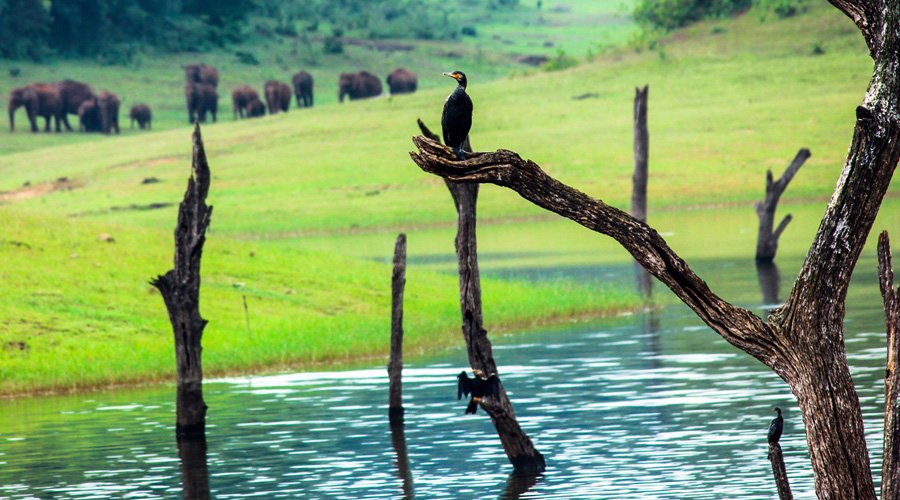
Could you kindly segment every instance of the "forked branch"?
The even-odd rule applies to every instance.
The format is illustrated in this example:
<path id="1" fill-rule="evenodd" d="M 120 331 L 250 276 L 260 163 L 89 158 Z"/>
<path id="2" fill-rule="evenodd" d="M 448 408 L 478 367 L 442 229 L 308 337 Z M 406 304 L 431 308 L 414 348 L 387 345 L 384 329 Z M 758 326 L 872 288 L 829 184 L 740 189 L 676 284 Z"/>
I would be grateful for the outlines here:
<path id="1" fill-rule="evenodd" d="M 711 291 L 706 284 L 668 245 L 656 230 L 626 213 L 589 196 L 558 181 L 547 174 L 536 164 L 509 150 L 499 150 L 492 153 L 470 153 L 466 161 L 458 161 L 450 149 L 419 135 L 412 139 L 419 151 L 410 153 L 413 160 L 423 170 L 455 182 L 491 183 L 511 188 L 524 198 L 546 209 L 573 220 L 594 231 L 613 237 L 648 271 L 667 286 L 707 324 L 729 342 L 759 359 L 783 377 L 789 376 L 787 364 L 783 362 L 778 340 L 768 326 L 758 317 L 749 311 L 726 302 Z"/>

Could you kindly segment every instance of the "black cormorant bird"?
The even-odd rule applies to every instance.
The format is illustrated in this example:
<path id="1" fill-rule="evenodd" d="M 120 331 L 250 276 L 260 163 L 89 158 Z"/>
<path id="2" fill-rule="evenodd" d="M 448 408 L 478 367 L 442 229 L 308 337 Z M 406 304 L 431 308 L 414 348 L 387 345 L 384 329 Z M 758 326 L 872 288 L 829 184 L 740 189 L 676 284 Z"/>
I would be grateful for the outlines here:
<path id="1" fill-rule="evenodd" d="M 778 444 L 783 432 L 784 420 L 782 416 L 782 412 L 780 408 L 776 407 L 774 410 L 777 414 L 776 418 L 771 421 L 768 432 L 768 444 Z"/>
<path id="2" fill-rule="evenodd" d="M 444 105 L 441 123 L 444 143 L 453 149 L 461 160 L 465 160 L 465 154 L 463 150 L 463 145 L 469 133 L 472 123 L 473 104 L 466 91 L 467 82 L 466 75 L 460 71 L 442 74 L 457 80 L 458 86 L 448 97 Z"/>
<path id="3" fill-rule="evenodd" d="M 480 377 L 477 371 L 474 377 L 470 379 L 464 370 L 458 376 L 458 400 L 464 396 L 473 395 L 465 411 L 465 414 L 475 414 L 477 410 L 477 406 L 483 397 L 497 394 L 499 390 L 499 381 L 495 373 L 486 379 Z"/>

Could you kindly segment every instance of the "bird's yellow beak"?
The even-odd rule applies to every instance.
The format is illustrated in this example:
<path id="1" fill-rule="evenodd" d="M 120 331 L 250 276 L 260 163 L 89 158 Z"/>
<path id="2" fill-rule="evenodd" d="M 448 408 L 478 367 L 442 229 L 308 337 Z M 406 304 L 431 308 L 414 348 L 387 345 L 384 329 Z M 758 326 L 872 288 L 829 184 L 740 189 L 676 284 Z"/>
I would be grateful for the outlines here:
<path id="1" fill-rule="evenodd" d="M 450 73 L 446 72 L 442 72 L 443 76 L 447 76 L 453 78 L 457 80 L 459 80 L 460 75 L 456 72 Z"/>

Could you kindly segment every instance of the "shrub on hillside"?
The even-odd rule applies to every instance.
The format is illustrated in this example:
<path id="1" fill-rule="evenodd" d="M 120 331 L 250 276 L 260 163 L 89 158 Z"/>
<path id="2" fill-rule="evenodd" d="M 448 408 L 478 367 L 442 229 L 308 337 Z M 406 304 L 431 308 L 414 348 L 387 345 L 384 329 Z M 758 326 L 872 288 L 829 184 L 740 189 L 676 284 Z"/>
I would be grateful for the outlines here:
<path id="1" fill-rule="evenodd" d="M 656 29 L 669 30 L 676 29 L 706 18 L 721 17 L 728 16 L 747 9 L 751 6 L 753 0 L 639 0 L 633 12 L 633 16 L 636 22 L 646 29 Z"/>

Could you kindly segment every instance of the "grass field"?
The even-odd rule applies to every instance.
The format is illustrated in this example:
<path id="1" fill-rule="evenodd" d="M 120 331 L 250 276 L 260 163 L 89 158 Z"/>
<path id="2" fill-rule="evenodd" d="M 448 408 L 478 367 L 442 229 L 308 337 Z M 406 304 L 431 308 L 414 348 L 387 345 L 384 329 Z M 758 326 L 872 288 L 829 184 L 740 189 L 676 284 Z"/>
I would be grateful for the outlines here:
<path id="1" fill-rule="evenodd" d="M 656 52 L 617 49 L 569 71 L 500 78 L 499 66 L 462 59 L 454 64 L 467 72 L 476 111 L 471 137 L 476 150 L 509 148 L 537 162 L 556 177 L 614 205 L 625 207 L 630 196 L 633 87 L 650 83 L 651 210 L 747 204 L 761 196 L 766 167 L 780 172 L 801 146 L 814 153 L 785 196 L 793 201 L 823 200 L 831 193 L 849 144 L 855 108 L 865 90 L 871 65 L 863 42 L 849 20 L 824 4 L 797 18 L 761 23 L 756 15 L 701 24 L 663 40 Z M 419 248 L 414 233 L 453 226 L 455 214 L 442 181 L 419 171 L 407 157 L 418 116 L 435 128 L 452 81 L 435 77 L 416 95 L 320 107 L 246 122 L 222 122 L 202 128 L 213 175 L 209 202 L 216 208 L 204 264 L 203 313 L 211 322 L 204 341 L 206 367 L 211 373 L 291 366 L 384 354 L 388 321 L 388 265 L 370 261 L 374 253 L 388 257 L 395 232 L 410 231 L 410 258 L 436 252 L 436 239 Z M 190 128 L 179 123 L 181 73 L 147 63 L 136 78 L 122 79 L 121 68 L 80 67 L 83 74 L 116 80 L 143 92 L 166 87 L 159 130 L 110 138 L 79 135 L 1 134 L 0 148 L 0 217 L 4 222 L 0 242 L 0 345 L 0 393 L 154 380 L 173 376 L 170 335 L 161 301 L 145 282 L 170 267 L 172 226 L 190 167 Z M 602 313 L 634 306 L 633 295 L 589 284 L 488 281 L 484 285 L 489 329 L 509 329 L 571 316 Z M 459 342 L 455 277 L 412 268 L 408 280 L 407 328 L 412 351 Z M 487 185 L 480 196 L 480 227 L 522 232 L 549 216 L 503 189 Z M 431 60 L 420 67 L 403 62 L 422 75 L 437 73 L 447 61 Z M 359 245 L 384 240 L 389 233 L 384 250 L 360 252 Z M 63 66 L 26 68 L 26 75 L 64 70 Z M 98 240 L 102 232 L 113 236 L 115 244 Z M 506 244 L 522 252 L 542 250 Z M 247 296 L 249 327 L 242 306 Z M 739 251 L 729 244 L 721 252 Z"/>

